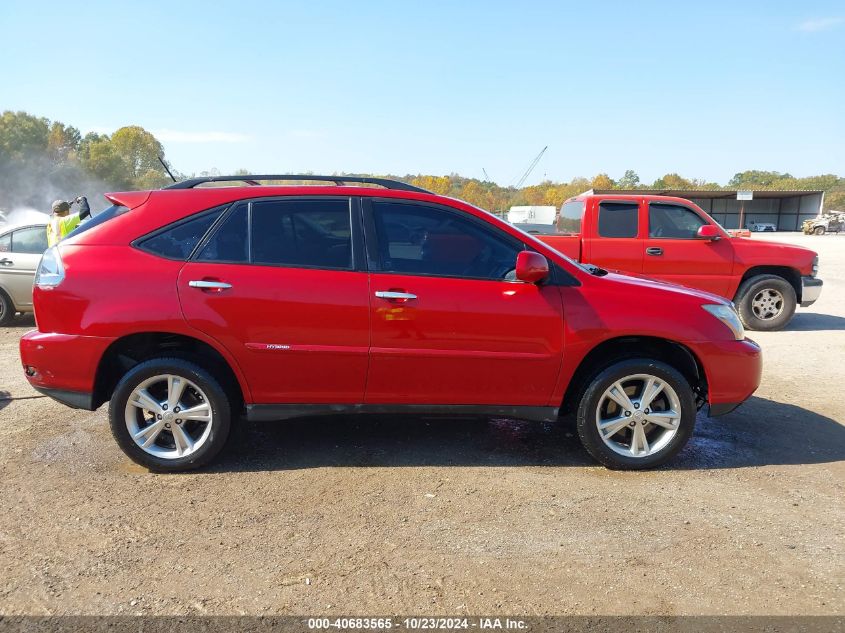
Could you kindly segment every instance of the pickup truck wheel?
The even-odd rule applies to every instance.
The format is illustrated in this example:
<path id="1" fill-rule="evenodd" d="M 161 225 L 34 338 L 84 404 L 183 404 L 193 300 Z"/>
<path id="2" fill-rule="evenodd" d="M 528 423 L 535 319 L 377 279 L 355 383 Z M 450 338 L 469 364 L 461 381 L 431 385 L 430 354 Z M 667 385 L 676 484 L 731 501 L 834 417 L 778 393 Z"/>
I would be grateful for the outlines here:
<path id="1" fill-rule="evenodd" d="M 663 464 L 674 456 L 685 446 L 692 434 L 696 415 L 695 401 L 692 388 L 687 380 L 674 368 L 660 361 L 642 358 L 620 361 L 610 366 L 595 377 L 583 393 L 578 408 L 576 423 L 581 442 L 590 455 L 608 468 L 631 470 L 650 468 Z"/>
<path id="2" fill-rule="evenodd" d="M 813 233 L 816 235 L 823 235 L 825 232 L 825 227 L 821 226 L 818 226 L 813 229 Z"/>
<path id="3" fill-rule="evenodd" d="M 15 315 L 15 309 L 9 297 L 0 289 L 0 326 L 4 326 L 8 325 L 12 322 Z"/>
<path id="4" fill-rule="evenodd" d="M 177 472 L 201 467 L 211 461 L 224 447 L 230 430 L 231 410 L 229 400 L 224 390 L 213 376 L 196 364 L 179 358 L 158 358 L 141 363 L 130 370 L 119 382 L 110 401 L 109 414 L 111 430 L 118 444 L 130 459 L 154 472 Z"/>
<path id="5" fill-rule="evenodd" d="M 738 312 L 745 326 L 750 330 L 765 331 L 774 331 L 782 329 L 791 320 L 797 305 L 797 300 L 794 288 L 786 279 L 776 275 L 759 275 L 746 280 L 737 291 L 736 302 Z"/>

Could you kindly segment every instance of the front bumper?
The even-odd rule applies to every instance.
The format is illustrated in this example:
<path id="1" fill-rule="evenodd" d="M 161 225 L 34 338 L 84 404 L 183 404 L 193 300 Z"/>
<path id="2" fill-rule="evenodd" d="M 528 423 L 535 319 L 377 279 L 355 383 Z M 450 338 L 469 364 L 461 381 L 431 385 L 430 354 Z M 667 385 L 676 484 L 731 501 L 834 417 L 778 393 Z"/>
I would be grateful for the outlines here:
<path id="1" fill-rule="evenodd" d="M 801 307 L 807 307 L 811 305 L 819 298 L 823 284 L 823 280 L 812 277 L 805 276 L 801 278 L 802 284 Z"/>
<path id="2" fill-rule="evenodd" d="M 710 341 L 696 344 L 693 349 L 704 368 L 707 381 L 709 412 L 711 416 L 723 415 L 730 412 L 750 397 L 759 386 L 762 374 L 762 356 L 761 349 L 755 341 L 747 339 L 736 341 Z"/>

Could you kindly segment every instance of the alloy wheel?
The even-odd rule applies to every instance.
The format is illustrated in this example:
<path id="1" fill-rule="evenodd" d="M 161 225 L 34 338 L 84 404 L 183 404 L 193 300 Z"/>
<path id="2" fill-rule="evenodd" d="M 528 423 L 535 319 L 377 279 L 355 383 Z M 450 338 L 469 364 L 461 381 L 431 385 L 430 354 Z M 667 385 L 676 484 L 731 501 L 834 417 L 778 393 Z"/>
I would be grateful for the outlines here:
<path id="1" fill-rule="evenodd" d="M 668 382 L 656 376 L 648 374 L 635 374 L 618 380 L 605 390 L 599 400 L 595 420 L 602 441 L 615 452 L 626 457 L 643 458 L 662 451 L 678 432 L 681 420 L 681 409 L 680 400 L 676 392 Z"/>
<path id="2" fill-rule="evenodd" d="M 186 457 L 198 451 L 208 439 L 213 425 L 213 413 L 207 396 L 195 383 L 181 376 L 163 373 L 144 380 L 132 392 L 127 401 L 124 414 L 126 426 L 132 439 L 142 450 L 156 457 L 166 459 L 178 459 Z"/>

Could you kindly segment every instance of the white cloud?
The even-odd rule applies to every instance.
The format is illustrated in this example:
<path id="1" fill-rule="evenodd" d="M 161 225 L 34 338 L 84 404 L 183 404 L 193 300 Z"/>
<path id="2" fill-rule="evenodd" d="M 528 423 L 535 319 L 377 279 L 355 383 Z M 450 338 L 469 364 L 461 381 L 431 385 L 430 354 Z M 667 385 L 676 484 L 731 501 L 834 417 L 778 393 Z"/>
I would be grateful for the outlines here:
<path id="1" fill-rule="evenodd" d="M 805 32 L 816 32 L 830 30 L 844 23 L 845 23 L 845 17 L 824 17 L 826 18 L 808 19 L 797 26 L 798 30 Z"/>
<path id="2" fill-rule="evenodd" d="M 196 132 L 189 132 L 164 129 L 151 131 L 155 137 L 162 142 L 185 143 L 241 143 L 249 141 L 250 137 L 244 134 L 218 131 Z"/>

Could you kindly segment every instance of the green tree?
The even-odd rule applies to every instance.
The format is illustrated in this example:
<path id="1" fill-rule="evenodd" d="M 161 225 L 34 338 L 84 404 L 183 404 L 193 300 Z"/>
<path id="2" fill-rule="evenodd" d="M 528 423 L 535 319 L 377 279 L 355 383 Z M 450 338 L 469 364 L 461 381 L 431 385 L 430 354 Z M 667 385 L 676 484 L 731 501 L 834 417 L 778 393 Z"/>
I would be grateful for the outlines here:
<path id="1" fill-rule="evenodd" d="M 745 187 L 750 188 L 767 188 L 771 187 L 778 181 L 792 178 L 791 174 L 773 171 L 749 170 L 741 172 L 735 174 L 728 183 L 728 187 L 736 189 Z"/>
<path id="2" fill-rule="evenodd" d="M 640 179 L 637 173 L 633 170 L 629 170 L 631 169 L 625 171 L 624 175 L 622 177 L 617 183 L 618 188 L 623 189 L 633 189 L 637 187 L 640 183 Z"/>
<path id="3" fill-rule="evenodd" d="M 47 151 L 49 130 L 49 120 L 45 118 L 39 118 L 23 112 L 4 111 L 0 119 L 0 161 L 20 161 L 43 155 Z"/>

